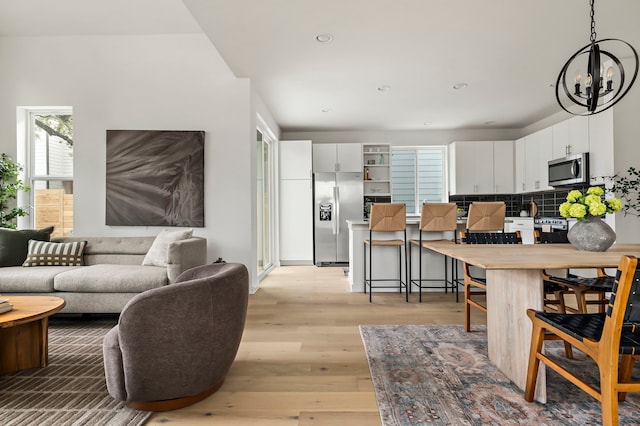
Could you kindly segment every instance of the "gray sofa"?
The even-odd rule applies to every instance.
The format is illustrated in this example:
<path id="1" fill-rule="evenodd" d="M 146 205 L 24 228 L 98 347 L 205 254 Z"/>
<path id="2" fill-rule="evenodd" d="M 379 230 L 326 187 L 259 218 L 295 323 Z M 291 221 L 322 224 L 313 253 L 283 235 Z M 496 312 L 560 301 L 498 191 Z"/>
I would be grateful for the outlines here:
<path id="1" fill-rule="evenodd" d="M 182 272 L 207 263 L 207 249 L 206 238 L 194 237 L 170 243 L 167 252 L 167 266 L 142 266 L 143 261 L 156 237 L 68 237 L 51 239 L 56 242 L 88 241 L 83 256 L 83 266 L 40 266 L 34 267 L 12 266 L 0 267 L 0 295 L 50 295 L 63 298 L 66 302 L 66 307 L 60 312 L 73 313 L 120 313 L 128 301 L 136 295 L 150 289 L 161 287 L 174 282 Z"/>

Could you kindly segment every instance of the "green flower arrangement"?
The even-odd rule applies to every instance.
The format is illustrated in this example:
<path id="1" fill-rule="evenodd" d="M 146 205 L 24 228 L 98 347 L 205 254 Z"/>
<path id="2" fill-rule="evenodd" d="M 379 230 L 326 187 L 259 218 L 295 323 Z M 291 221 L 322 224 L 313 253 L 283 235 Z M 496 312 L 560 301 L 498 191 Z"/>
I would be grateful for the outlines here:
<path id="1" fill-rule="evenodd" d="M 562 203 L 559 207 L 560 216 L 567 218 L 575 218 L 579 221 L 592 217 L 598 217 L 608 213 L 614 213 L 622 209 L 622 203 L 620 199 L 614 197 L 604 200 L 604 190 L 600 187 L 589 187 L 584 195 L 580 190 L 573 190 L 569 192 L 566 198 L 567 202 Z"/>

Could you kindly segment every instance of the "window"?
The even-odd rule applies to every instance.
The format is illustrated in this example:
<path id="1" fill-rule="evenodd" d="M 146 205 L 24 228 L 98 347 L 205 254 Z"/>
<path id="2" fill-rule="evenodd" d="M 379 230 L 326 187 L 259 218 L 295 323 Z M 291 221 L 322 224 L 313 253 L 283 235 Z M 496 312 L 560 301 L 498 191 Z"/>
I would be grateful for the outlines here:
<path id="1" fill-rule="evenodd" d="M 393 147 L 392 152 L 391 168 L 392 182 L 392 199 L 394 203 L 406 203 L 407 214 L 420 214 L 421 207 L 423 202 L 446 202 L 447 198 L 446 187 L 446 148 L 441 146 L 432 146 L 428 147 Z"/>
<path id="2" fill-rule="evenodd" d="M 29 226 L 39 229 L 48 226 L 54 226 L 53 236 L 70 236 L 73 230 L 73 117 L 71 108 L 28 108 L 23 110 L 23 115 L 26 125 L 25 140 L 26 138 L 25 180 L 32 189 L 28 194 L 30 207 Z"/>

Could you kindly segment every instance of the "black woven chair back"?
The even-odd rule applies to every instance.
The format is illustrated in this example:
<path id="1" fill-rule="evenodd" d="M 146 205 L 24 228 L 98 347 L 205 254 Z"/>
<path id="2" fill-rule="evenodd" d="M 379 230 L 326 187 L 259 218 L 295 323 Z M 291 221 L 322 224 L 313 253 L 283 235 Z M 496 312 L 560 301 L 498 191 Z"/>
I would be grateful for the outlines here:
<path id="1" fill-rule="evenodd" d="M 517 232 L 469 232 L 467 231 L 460 241 L 464 244 L 521 244 L 522 240 L 520 234 Z"/>
<path id="2" fill-rule="evenodd" d="M 637 267 L 634 276 L 626 305 L 623 326 L 623 331 L 631 332 L 640 335 L 640 267 Z M 621 273 L 619 269 L 616 275 L 616 279 L 613 287 L 609 305 L 607 307 L 606 314 L 611 317 L 618 289 L 618 283 Z"/>
<path id="3" fill-rule="evenodd" d="M 538 241 L 540 243 L 569 243 L 567 236 L 567 231 L 556 231 L 552 232 L 542 232 L 539 234 Z"/>

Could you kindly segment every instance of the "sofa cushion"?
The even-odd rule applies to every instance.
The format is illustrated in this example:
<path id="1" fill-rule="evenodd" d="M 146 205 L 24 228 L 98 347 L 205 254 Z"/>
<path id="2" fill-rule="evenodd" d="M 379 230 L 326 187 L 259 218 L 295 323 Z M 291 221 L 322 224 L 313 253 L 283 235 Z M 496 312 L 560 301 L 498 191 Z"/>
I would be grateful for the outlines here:
<path id="1" fill-rule="evenodd" d="M 166 268 L 136 265 L 97 264 L 99 265 L 83 266 L 58 275 L 54 278 L 54 290 L 61 291 L 91 293 L 91 292 L 100 293 L 136 293 L 163 286 L 168 284 Z"/>
<path id="2" fill-rule="evenodd" d="M 0 228 L 0 267 L 11 266 L 21 266 L 27 257 L 28 247 L 28 241 L 32 240 L 49 241 L 54 228 L 55 227 L 51 226 L 37 230 L 30 229 L 26 230 L 13 230 Z"/>
<path id="3" fill-rule="evenodd" d="M 21 266 L 1 267 L 0 280 L 0 294 L 7 293 L 45 293 L 54 291 L 54 277 L 59 274 L 81 267 L 67 266 L 46 266 L 35 268 L 25 268 Z"/>
<path id="4" fill-rule="evenodd" d="M 33 240 L 29 240 L 27 259 L 22 265 L 26 267 L 37 266 L 81 266 L 83 261 L 83 254 L 87 241 L 80 241 L 65 243 L 48 242 Z"/>
<path id="5" fill-rule="evenodd" d="M 173 242 L 187 239 L 192 237 L 193 232 L 192 228 L 191 229 L 183 230 L 172 231 L 164 230 L 159 233 L 145 257 L 142 264 L 146 266 L 162 266 L 166 267 L 168 264 L 168 251 L 169 245 Z"/>

